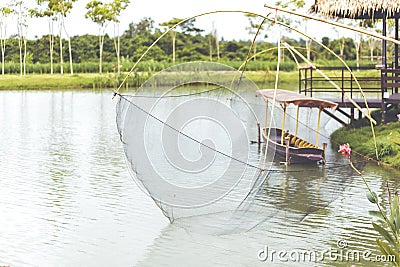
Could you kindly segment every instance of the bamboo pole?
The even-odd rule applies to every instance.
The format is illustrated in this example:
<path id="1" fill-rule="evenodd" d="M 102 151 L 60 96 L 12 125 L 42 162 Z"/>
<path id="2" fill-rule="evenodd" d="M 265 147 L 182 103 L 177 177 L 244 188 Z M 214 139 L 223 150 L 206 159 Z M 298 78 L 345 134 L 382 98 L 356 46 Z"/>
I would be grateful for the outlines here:
<path id="1" fill-rule="evenodd" d="M 272 102 L 271 114 L 270 118 L 271 117 L 269 124 L 268 130 L 266 144 L 265 143 L 264 163 L 264 170 L 266 167 L 266 163 L 268 147 L 269 142 L 273 118 L 274 114 L 274 110 L 276 101 L 276 94 L 278 86 L 279 76 L 280 66 L 281 38 L 280 33 L 278 33 L 277 44 L 277 53 L 278 51 L 277 66 L 275 79 L 274 88 L 274 94 Z M 268 101 L 268 99 L 265 100 Z"/>

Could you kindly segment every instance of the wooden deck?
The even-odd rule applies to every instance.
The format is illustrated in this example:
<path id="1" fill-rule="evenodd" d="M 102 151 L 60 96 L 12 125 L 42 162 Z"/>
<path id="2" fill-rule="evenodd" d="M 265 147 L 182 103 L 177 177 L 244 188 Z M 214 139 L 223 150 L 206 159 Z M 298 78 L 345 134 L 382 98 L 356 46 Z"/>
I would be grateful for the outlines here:
<path id="1" fill-rule="evenodd" d="M 342 98 L 324 98 L 324 100 L 332 101 L 333 102 L 338 103 L 340 108 L 355 108 L 355 107 L 352 102 L 351 102 L 347 99 L 343 99 L 343 101 L 342 102 Z M 380 99 L 368 99 L 367 97 L 367 103 L 369 108 L 382 108 L 382 100 Z M 400 93 L 395 93 L 391 95 L 390 96 L 386 101 L 387 104 L 400 104 Z M 353 98 L 352 100 L 358 105 L 362 108 L 366 108 L 365 102 L 364 99 Z"/>

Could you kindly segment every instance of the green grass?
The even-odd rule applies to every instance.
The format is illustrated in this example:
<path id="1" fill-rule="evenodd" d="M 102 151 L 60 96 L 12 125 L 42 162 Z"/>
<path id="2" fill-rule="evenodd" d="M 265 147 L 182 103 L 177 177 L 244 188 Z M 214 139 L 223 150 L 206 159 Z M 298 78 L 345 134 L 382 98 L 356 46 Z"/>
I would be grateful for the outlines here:
<path id="1" fill-rule="evenodd" d="M 116 88 L 127 74 L 123 74 L 119 77 L 112 73 L 97 74 L 91 73 L 80 73 L 75 75 L 65 74 L 64 75 L 58 74 L 31 74 L 24 76 L 7 74 L 9 75 L 0 76 L 0 90 L 39 90 L 43 89 L 47 90 L 52 89 L 76 89 L 91 88 L 95 89 L 102 88 Z M 253 71 L 244 73 L 261 88 L 273 88 L 275 79 L 275 72 L 257 71 Z M 298 86 L 298 74 L 296 70 L 291 72 L 280 72 L 279 87 L 285 89 L 297 90 Z M 127 84 L 123 87 L 137 87 L 148 79 L 153 74 L 143 72 L 141 73 L 135 73 L 127 80 Z M 173 76 L 171 81 L 165 81 L 166 85 L 176 81 Z"/>
<path id="2" fill-rule="evenodd" d="M 400 168 L 400 123 L 397 119 L 396 115 L 400 113 L 400 109 L 393 109 L 388 112 L 387 117 L 390 122 L 384 124 L 380 124 L 374 127 L 377 141 L 378 155 L 380 160 L 396 168 Z M 340 129 L 334 132 L 331 136 L 332 140 L 341 143 L 349 143 L 353 150 L 371 158 L 376 158 L 372 133 L 370 126 L 366 119 L 357 121 L 351 125 Z M 380 121 L 381 112 L 374 112 L 372 116 Z"/>
<path id="3" fill-rule="evenodd" d="M 30 74 L 25 76 L 15 75 L 0 75 L 0 90 L 27 90 L 70 89 L 76 89 L 91 88 L 95 89 L 104 88 L 116 88 L 124 76 L 118 77 L 113 74 L 98 74 L 87 73 L 83 74 L 76 74 L 72 75 L 68 74 L 60 75 L 62 74 Z M 139 77 L 134 75 L 134 76 L 128 79 L 128 85 L 136 86 L 141 82 L 148 78 L 148 75 L 144 73 Z"/>

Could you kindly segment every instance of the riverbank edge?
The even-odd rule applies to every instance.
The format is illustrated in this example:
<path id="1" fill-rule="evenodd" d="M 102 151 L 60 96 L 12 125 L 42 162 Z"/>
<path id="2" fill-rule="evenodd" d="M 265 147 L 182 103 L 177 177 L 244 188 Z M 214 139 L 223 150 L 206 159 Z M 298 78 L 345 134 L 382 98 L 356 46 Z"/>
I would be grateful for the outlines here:
<path id="1" fill-rule="evenodd" d="M 388 110 L 387 117 L 389 121 L 385 124 L 380 124 L 381 116 L 381 112 L 377 111 L 372 113 L 373 118 L 379 123 L 374 128 L 377 144 L 379 160 L 384 163 L 383 165 L 398 169 L 400 169 L 400 123 L 398 120 L 397 116 L 400 112 L 399 108 Z M 348 143 L 354 152 L 360 153 L 368 158 L 376 159 L 372 131 L 368 120 L 364 118 L 364 119 L 355 121 L 349 125 L 338 129 L 331 134 L 331 140 L 337 143 L 344 144 Z"/>
<path id="2" fill-rule="evenodd" d="M 126 76 L 127 72 L 118 76 L 113 73 L 96 74 L 92 73 L 80 73 L 78 74 L 29 74 L 24 76 L 8 74 L 4 75 L 0 75 L 0 90 L 51 90 L 74 89 L 110 89 L 117 88 Z M 275 72 L 271 71 L 249 71 L 244 74 L 260 88 L 272 88 L 275 80 Z M 298 71 L 292 71 L 290 72 L 280 72 L 280 86 L 285 89 L 292 90 L 298 90 Z M 141 85 L 155 73 L 133 73 L 126 81 L 123 87 L 128 88 L 137 87 Z M 167 80 L 165 85 L 169 85 Z"/>

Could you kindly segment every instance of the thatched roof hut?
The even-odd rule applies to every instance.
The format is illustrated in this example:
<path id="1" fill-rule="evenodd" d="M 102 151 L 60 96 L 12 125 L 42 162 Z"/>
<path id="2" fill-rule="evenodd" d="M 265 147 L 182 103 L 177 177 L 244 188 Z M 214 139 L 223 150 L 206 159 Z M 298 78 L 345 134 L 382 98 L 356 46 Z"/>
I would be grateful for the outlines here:
<path id="1" fill-rule="evenodd" d="M 394 29 L 395 39 L 399 41 L 400 8 L 400 0 L 315 0 L 314 5 L 310 8 L 309 12 L 333 18 L 366 19 L 382 19 L 382 35 L 387 36 L 387 19 L 394 19 Z M 387 109 L 386 94 L 390 88 L 397 94 L 400 87 L 400 60 L 399 45 L 396 43 L 394 47 L 394 64 L 389 63 L 387 59 L 387 41 L 382 39 L 382 60 L 381 79 L 382 101 L 382 120 L 385 121 Z"/>
<path id="2" fill-rule="evenodd" d="M 400 0 L 315 0 L 315 4 L 311 7 L 310 11 L 313 13 L 316 13 L 330 17 L 336 17 L 358 19 L 369 19 L 373 18 L 377 19 L 386 18 L 396 18 L 400 17 Z"/>

